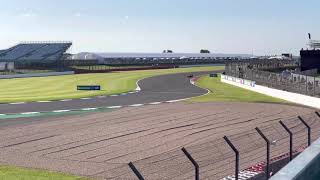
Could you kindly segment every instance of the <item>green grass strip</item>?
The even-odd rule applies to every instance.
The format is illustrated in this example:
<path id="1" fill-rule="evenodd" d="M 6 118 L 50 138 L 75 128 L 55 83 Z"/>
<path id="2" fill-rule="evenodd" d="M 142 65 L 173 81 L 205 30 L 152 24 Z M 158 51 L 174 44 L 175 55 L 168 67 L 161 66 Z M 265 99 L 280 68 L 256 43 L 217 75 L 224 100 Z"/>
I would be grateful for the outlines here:
<path id="1" fill-rule="evenodd" d="M 39 101 L 52 100 L 71 99 L 96 96 L 101 95 L 107 95 L 123 93 L 130 91 L 135 90 L 137 81 L 144 78 L 160 75 L 169 74 L 189 72 L 223 70 L 225 66 L 210 66 L 208 67 L 201 67 L 181 68 L 157 70 L 147 70 L 123 72 L 117 72 L 98 74 L 91 74 L 69 75 L 59 76 L 43 77 L 8 79 L 4 79 L 0 80 L 0 103 L 24 102 Z M 78 85 L 102 85 L 102 91 L 77 91 L 76 86 Z"/>
<path id="2" fill-rule="evenodd" d="M 251 91 L 238 87 L 224 83 L 223 84 L 220 80 L 220 76 L 217 78 L 213 78 L 208 76 L 204 76 L 200 78 L 199 78 L 197 82 L 195 83 L 200 87 L 205 88 L 211 91 L 210 93 L 204 96 L 194 98 L 190 99 L 190 101 L 195 102 L 251 102 L 260 103 L 258 102 L 265 103 L 289 103 L 286 101 L 281 99 L 275 98 L 255 92 Z"/>
<path id="3" fill-rule="evenodd" d="M 16 167 L 2 165 L 1 167 L 0 165 L 0 180 L 90 180 L 87 178 L 59 173 L 49 171 L 32 169 Z"/>

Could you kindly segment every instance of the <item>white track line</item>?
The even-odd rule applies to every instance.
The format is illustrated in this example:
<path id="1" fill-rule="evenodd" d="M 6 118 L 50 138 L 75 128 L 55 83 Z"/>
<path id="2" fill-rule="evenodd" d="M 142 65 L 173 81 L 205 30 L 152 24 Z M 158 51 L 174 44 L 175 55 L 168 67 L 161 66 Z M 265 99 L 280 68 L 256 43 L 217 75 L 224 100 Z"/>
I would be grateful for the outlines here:
<path id="1" fill-rule="evenodd" d="M 139 85 L 139 81 L 144 80 L 142 79 L 141 79 L 136 82 L 137 87 L 135 91 L 126 93 L 119 94 L 122 95 L 124 95 L 136 93 L 140 91 L 141 91 L 141 89 Z M 191 98 L 180 99 L 176 100 L 172 100 L 166 101 L 168 103 L 172 103 L 187 100 L 195 97 L 191 97 Z M 62 112 L 68 112 L 72 110 L 55 110 L 51 112 L 59 113 Z M 114 109 L 121 108 L 124 106 L 110 106 L 108 107 L 105 108 Z M 99 108 L 84 108 L 79 110 L 89 111 L 90 110 L 95 110 Z M 143 104 L 132 104 L 134 105 L 129 105 L 129 107 L 137 107 L 145 105 Z M 14 103 L 8 103 L 14 105 L 24 104 L 27 102 L 18 102 Z M 22 114 L 36 114 L 41 112 L 26 112 L 24 113 L 19 113 Z M 164 102 L 153 102 L 148 104 L 152 105 L 155 105 L 163 103 Z M 70 101 L 74 99 L 64 99 L 58 101 L 65 102 Z M 190 82 L 192 85 L 197 86 L 193 80 L 191 78 Z M 53 101 L 35 101 L 41 103 L 46 103 L 51 102 Z M 198 97 L 203 96 L 208 94 L 211 92 L 207 89 L 205 90 L 209 91 L 205 94 L 196 97 Z M 109 95 L 112 97 L 116 97 L 120 95 L 118 94 L 113 94 L 115 95 Z M 79 99 L 86 100 L 91 99 L 93 98 L 81 98 Z M 104 98 L 107 96 L 97 96 L 97 98 Z M 5 114 L 0 114 L 0 116 L 7 115 Z M 145 79 L 147 78 L 143 78 Z"/>
<path id="2" fill-rule="evenodd" d="M 59 101 L 65 102 L 73 100 L 71 99 L 63 99 L 65 100 L 61 100 Z"/>
<path id="3" fill-rule="evenodd" d="M 157 105 L 163 103 L 161 102 L 153 102 L 148 104 L 152 105 Z"/>
<path id="4" fill-rule="evenodd" d="M 64 112 L 68 112 L 72 110 L 54 110 L 56 111 L 51 111 L 57 113 Z"/>
<path id="5" fill-rule="evenodd" d="M 144 78 L 142 79 L 141 79 L 136 82 L 136 86 L 137 86 L 135 90 L 138 92 L 141 91 L 141 87 L 139 86 L 139 82 L 144 79 L 146 79 Z"/>
<path id="6" fill-rule="evenodd" d="M 25 104 L 27 102 L 18 102 L 14 103 L 10 103 L 8 104 L 14 105 Z"/>
<path id="7" fill-rule="evenodd" d="M 93 98 L 91 98 L 79 98 L 82 100 L 89 100 Z"/>
<path id="8" fill-rule="evenodd" d="M 23 113 L 19 113 L 22 115 L 28 115 L 35 114 L 39 114 L 41 112 L 25 112 Z"/>
<path id="9" fill-rule="evenodd" d="M 191 79 L 190 78 L 190 83 L 195 86 L 199 88 L 203 89 L 207 91 L 207 93 L 202 95 L 192 97 L 181 99 L 173 100 L 165 101 L 169 103 L 184 101 L 189 100 L 190 100 L 190 99 L 204 96 L 208 95 L 211 91 L 209 89 L 198 87 L 200 86 L 197 86 L 195 82 Z"/>
<path id="10" fill-rule="evenodd" d="M 84 108 L 80 110 L 86 111 L 95 110 L 99 108 Z"/>
<path id="11" fill-rule="evenodd" d="M 39 103 L 48 103 L 53 101 L 36 101 Z"/>
<path id="12" fill-rule="evenodd" d="M 251 178 L 259 174 L 260 173 L 250 171 L 246 171 L 246 170 L 244 171 L 240 171 L 239 174 L 239 179 L 242 180 L 246 180 Z M 233 175 L 231 176 L 229 176 L 222 179 L 223 180 L 235 180 L 235 176 Z"/>
<path id="13" fill-rule="evenodd" d="M 113 109 L 115 109 L 123 107 L 121 106 L 110 106 L 106 108 Z"/>
<path id="14" fill-rule="evenodd" d="M 174 100 L 166 101 L 168 103 L 172 103 L 182 101 L 184 100 L 182 99 L 178 100 Z"/>
<path id="15" fill-rule="evenodd" d="M 135 104 L 131 105 L 128 106 L 132 107 L 137 107 L 145 105 L 143 104 Z"/>
<path id="16" fill-rule="evenodd" d="M 203 89 L 207 91 L 207 93 L 202 95 L 188 98 L 184 99 L 180 99 L 183 100 L 188 100 L 193 98 L 205 96 L 211 93 L 211 91 L 209 89 L 200 87 L 201 86 L 196 85 L 196 83 L 192 80 L 190 80 L 190 83 L 195 86 L 199 88 Z M 199 77 L 204 76 L 202 75 L 198 76 L 196 77 Z"/>

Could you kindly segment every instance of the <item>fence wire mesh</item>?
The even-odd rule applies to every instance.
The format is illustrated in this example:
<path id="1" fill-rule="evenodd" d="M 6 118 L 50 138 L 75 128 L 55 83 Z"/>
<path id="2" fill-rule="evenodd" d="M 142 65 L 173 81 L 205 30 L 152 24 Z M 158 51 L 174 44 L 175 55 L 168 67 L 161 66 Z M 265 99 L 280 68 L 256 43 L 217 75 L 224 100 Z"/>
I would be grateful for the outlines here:
<path id="1" fill-rule="evenodd" d="M 278 73 L 257 69 L 262 67 L 258 66 L 254 68 L 248 63 L 227 63 L 225 69 L 227 75 L 240 78 L 251 80 L 256 82 L 257 84 L 265 86 L 297 93 L 320 97 L 320 78 L 318 77 L 309 76 L 295 73 L 290 73 L 292 72 L 284 70 L 280 73 Z M 283 64 L 279 65 L 273 65 L 272 68 L 279 68 L 292 67 L 287 64 Z M 272 66 L 267 64 L 263 66 L 268 67 Z"/>
<path id="2" fill-rule="evenodd" d="M 235 153 L 226 142 L 223 138 L 220 138 L 198 144 L 194 144 L 184 147 L 191 155 L 199 165 L 200 169 L 200 180 L 216 180 L 225 178 L 229 176 L 231 178 L 235 171 Z M 195 179 L 195 169 L 193 165 L 182 151 L 181 147 L 170 151 L 132 162 L 146 180 L 188 180 Z M 240 153 L 240 171 L 247 170 L 253 172 L 263 173 L 266 165 L 266 143 L 256 130 L 252 129 L 253 130 L 241 132 L 227 136 Z M 280 123 L 270 123 L 266 122 L 265 125 L 259 126 L 259 128 L 271 143 L 270 148 L 270 169 L 273 174 L 289 161 L 289 134 Z M 279 119 L 290 129 L 293 134 L 293 154 L 296 155 L 304 150 L 308 144 L 307 127 L 296 117 L 285 119 Z M 110 179 L 138 179 L 127 164 L 108 172 Z M 312 129 L 311 134 L 312 141 L 316 140 L 319 136 L 320 124 L 320 118 L 314 113 L 301 116 Z M 276 164 L 282 160 L 282 164 Z"/>

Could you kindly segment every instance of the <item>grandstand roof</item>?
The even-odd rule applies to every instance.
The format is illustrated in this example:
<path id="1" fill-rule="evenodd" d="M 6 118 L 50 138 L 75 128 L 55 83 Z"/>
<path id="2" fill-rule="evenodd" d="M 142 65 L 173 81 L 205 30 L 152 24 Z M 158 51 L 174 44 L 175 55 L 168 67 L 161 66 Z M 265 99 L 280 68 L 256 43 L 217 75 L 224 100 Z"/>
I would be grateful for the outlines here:
<path id="1" fill-rule="evenodd" d="M 188 58 L 195 57 L 199 58 L 204 57 L 250 57 L 253 55 L 243 54 L 228 54 L 202 53 L 94 53 L 97 55 L 104 58 L 179 58 L 184 57 Z"/>
<path id="2" fill-rule="evenodd" d="M 24 42 L 5 50 L 1 50 L 0 53 L 0 62 L 2 61 L 23 62 L 53 62 L 59 60 L 66 51 L 71 47 L 72 43 L 73 42 Z"/>

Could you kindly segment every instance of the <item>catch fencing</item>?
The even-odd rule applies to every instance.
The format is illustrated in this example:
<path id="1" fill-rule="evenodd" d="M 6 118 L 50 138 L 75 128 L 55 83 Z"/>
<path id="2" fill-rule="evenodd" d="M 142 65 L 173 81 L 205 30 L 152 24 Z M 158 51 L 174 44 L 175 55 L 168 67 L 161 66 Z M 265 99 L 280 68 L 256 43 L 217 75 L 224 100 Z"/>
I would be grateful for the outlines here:
<path id="1" fill-rule="evenodd" d="M 208 142 L 202 138 L 198 140 L 199 143 L 183 147 L 180 149 L 173 149 L 166 153 L 162 153 L 138 160 L 116 168 L 108 172 L 109 179 L 113 179 L 166 180 L 172 180 L 193 179 L 197 180 L 240 179 L 267 179 L 288 163 L 314 141 L 319 138 L 320 124 L 320 114 L 317 112 L 309 114 L 305 114 L 301 116 L 284 119 L 278 119 L 278 122 L 271 122 L 248 131 L 240 131 L 232 135 L 222 137 Z M 206 138 L 210 139 L 210 135 Z"/>
<path id="2" fill-rule="evenodd" d="M 259 85 L 266 86 L 272 88 L 283 90 L 296 93 L 303 94 L 311 96 L 320 97 L 320 78 L 316 77 L 299 74 L 292 73 L 288 71 L 283 71 L 282 73 L 278 73 L 272 72 L 253 69 L 247 68 L 243 69 L 243 68 L 228 66 L 227 64 L 226 69 L 226 75 L 245 79 L 249 80 L 254 81 Z"/>

